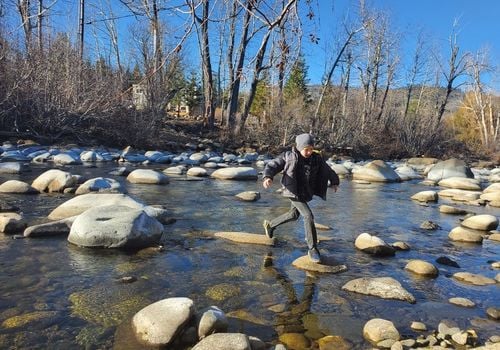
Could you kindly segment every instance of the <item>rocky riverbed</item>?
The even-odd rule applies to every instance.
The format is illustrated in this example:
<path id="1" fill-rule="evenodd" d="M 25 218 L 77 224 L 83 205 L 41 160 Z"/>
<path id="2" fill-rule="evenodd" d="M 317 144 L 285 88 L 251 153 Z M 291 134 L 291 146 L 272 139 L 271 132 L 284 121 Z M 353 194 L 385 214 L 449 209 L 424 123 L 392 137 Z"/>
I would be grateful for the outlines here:
<path id="1" fill-rule="evenodd" d="M 117 150 L 4 144 L 0 149 L 0 258 L 2 282 L 0 289 L 0 343 L 9 348 L 154 348 L 162 345 L 174 349 L 284 349 L 449 348 L 498 347 L 500 302 L 500 234 L 497 230 L 500 211 L 500 168 L 474 168 L 460 161 L 423 158 L 394 162 L 330 159 L 330 165 L 342 178 L 339 193 L 329 192 L 326 203 L 316 198 L 312 203 L 320 235 L 320 249 L 326 260 L 320 269 L 307 265 L 302 224 L 290 223 L 276 231 L 276 238 L 268 242 L 262 233 L 261 221 L 287 211 L 288 201 L 279 195 L 277 185 L 271 190 L 262 190 L 258 176 L 268 158 L 251 151 L 231 155 L 199 145 L 187 145 L 184 152 Z"/>

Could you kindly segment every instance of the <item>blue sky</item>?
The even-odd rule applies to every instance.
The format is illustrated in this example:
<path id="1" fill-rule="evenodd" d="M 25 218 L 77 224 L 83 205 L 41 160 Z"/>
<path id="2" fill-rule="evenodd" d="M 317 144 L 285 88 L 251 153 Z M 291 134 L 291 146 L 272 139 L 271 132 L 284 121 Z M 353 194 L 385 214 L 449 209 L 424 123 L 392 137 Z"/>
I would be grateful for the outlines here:
<path id="1" fill-rule="evenodd" d="M 458 19 L 458 40 L 462 50 L 473 52 L 483 48 L 489 48 L 490 56 L 490 62 L 497 67 L 500 62 L 500 0 L 494 0 L 366 0 L 366 4 L 375 9 L 382 10 L 388 13 L 393 29 L 401 33 L 403 39 L 401 44 L 403 51 L 409 56 L 414 48 L 415 39 L 419 30 L 423 31 L 431 45 L 443 50 L 449 49 L 447 41 L 452 29 L 454 21 Z M 335 32 L 337 26 L 347 13 L 353 13 L 359 4 L 359 0 L 318 0 L 320 8 L 320 37 L 325 40 L 305 51 L 309 67 L 309 76 L 312 82 L 319 82 L 324 71 L 324 59 L 322 59 L 328 51 L 328 36 Z M 495 85 L 500 86 L 498 80 Z"/>

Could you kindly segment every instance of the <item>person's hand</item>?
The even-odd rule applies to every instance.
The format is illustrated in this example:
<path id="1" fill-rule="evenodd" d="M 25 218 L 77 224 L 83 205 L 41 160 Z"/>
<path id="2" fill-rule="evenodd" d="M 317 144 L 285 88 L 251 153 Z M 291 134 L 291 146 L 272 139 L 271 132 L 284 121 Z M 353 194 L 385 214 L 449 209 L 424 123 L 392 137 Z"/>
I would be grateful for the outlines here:
<path id="1" fill-rule="evenodd" d="M 270 188 L 272 186 L 273 180 L 270 178 L 265 178 L 263 181 L 263 187 L 266 189 Z"/>
<path id="2" fill-rule="evenodd" d="M 331 187 L 334 192 L 337 192 L 338 188 L 338 185 L 332 185 Z"/>

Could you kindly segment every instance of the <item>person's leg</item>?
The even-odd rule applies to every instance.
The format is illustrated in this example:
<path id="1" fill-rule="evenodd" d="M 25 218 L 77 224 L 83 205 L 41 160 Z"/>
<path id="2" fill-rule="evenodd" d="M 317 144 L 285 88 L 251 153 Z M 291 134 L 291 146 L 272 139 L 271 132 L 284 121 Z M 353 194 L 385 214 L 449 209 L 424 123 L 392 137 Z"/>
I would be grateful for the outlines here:
<path id="1" fill-rule="evenodd" d="M 295 206 L 293 200 L 291 203 L 291 207 L 289 211 L 270 221 L 269 223 L 272 230 L 281 225 L 288 222 L 297 220 L 299 216 L 299 212 Z"/>
<path id="2" fill-rule="evenodd" d="M 292 201 L 292 204 L 298 211 L 303 217 L 305 230 L 305 236 L 307 244 L 309 249 L 314 249 L 317 245 L 317 234 L 316 229 L 314 223 L 314 216 L 310 208 L 306 202 Z"/>

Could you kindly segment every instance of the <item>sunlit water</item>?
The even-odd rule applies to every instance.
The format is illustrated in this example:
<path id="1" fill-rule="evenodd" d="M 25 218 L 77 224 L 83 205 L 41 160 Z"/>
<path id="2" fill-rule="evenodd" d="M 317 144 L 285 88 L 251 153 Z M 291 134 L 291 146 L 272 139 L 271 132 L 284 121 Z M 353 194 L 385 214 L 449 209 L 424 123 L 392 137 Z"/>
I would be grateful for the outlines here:
<path id="1" fill-rule="evenodd" d="M 422 321 L 431 329 L 436 329 L 440 319 L 454 320 L 460 328 L 475 328 L 482 342 L 492 335 L 500 335 L 500 323 L 487 319 L 485 310 L 500 303 L 500 285 L 480 287 L 462 284 L 450 278 L 454 272 L 466 271 L 494 278 L 498 271 L 491 270 L 490 263 L 500 259 L 500 244 L 485 240 L 481 246 L 451 243 L 447 236 L 450 230 L 459 224 L 459 217 L 439 213 L 437 204 L 422 206 L 409 199 L 413 193 L 430 189 L 415 182 L 361 185 L 344 179 L 337 194 L 329 190 L 327 202 L 316 198 L 312 203 L 316 222 L 334 227 L 332 231 L 318 231 L 325 239 L 320 244 L 321 252 L 348 266 L 348 271 L 338 274 L 311 274 L 295 268 L 290 263 L 306 251 L 302 222 L 285 224 L 276 230 L 278 246 L 270 247 L 238 244 L 212 238 L 210 234 L 216 231 L 240 231 L 262 233 L 261 220 L 279 215 L 289 209 L 288 201 L 275 192 L 277 184 L 270 190 L 263 190 L 260 181 L 226 181 L 207 179 L 196 181 L 172 178 L 171 183 L 165 186 L 129 184 L 122 178 L 116 178 L 124 183 L 130 195 L 146 203 L 165 205 L 178 221 L 168 226 L 162 239 L 166 249 L 162 252 L 130 252 L 78 248 L 68 243 L 65 237 L 17 239 L 4 235 L 0 236 L 0 323 L 0 348 L 94 348 L 139 349 L 131 336 L 130 319 L 142 307 L 164 298 L 185 296 L 193 299 L 198 310 L 214 304 L 230 315 L 230 330 L 256 336 L 269 343 L 275 343 L 281 333 L 301 332 L 312 340 L 327 335 L 339 335 L 351 342 L 356 349 L 371 348 L 362 338 L 362 327 L 371 317 L 392 320 L 404 337 L 417 337 L 410 327 L 411 321 Z M 342 291 L 340 287 L 353 278 L 392 276 L 417 298 L 416 304 L 382 299 Z M 30 196 L 2 195 L 2 199 L 18 205 L 30 222 L 40 222 L 52 209 L 73 196 L 58 194 Z M 354 249 L 354 240 L 362 231 L 375 234 L 389 243 L 405 240 L 412 249 L 389 258 L 375 258 Z M 439 268 L 440 275 L 435 279 L 417 277 L 404 270 L 407 261 L 416 258 L 432 262 Z M 89 178 L 106 175 L 115 164 L 108 164 L 93 168 L 75 166 L 66 169 Z M 253 203 L 239 201 L 233 195 L 246 190 L 260 191 L 263 198 Z M 19 179 L 29 182 L 47 168 L 33 166 L 33 171 L 19 176 L 1 177 L 0 181 Z M 469 298 L 477 304 L 473 309 L 448 304 L 448 298 L 457 296 Z M 7 327 L 6 321 L 20 315 L 34 315 L 39 318 Z M 424 220 L 431 220 L 442 226 L 438 231 L 426 231 L 418 228 Z M 434 260 L 444 255 L 458 262 L 460 268 L 439 265 Z M 470 211 L 500 215 L 500 209 L 462 206 Z M 212 299 L 210 291 L 217 287 L 228 293 L 219 299 Z M 119 283 L 119 278 L 133 275 L 138 281 L 128 284 Z"/>

